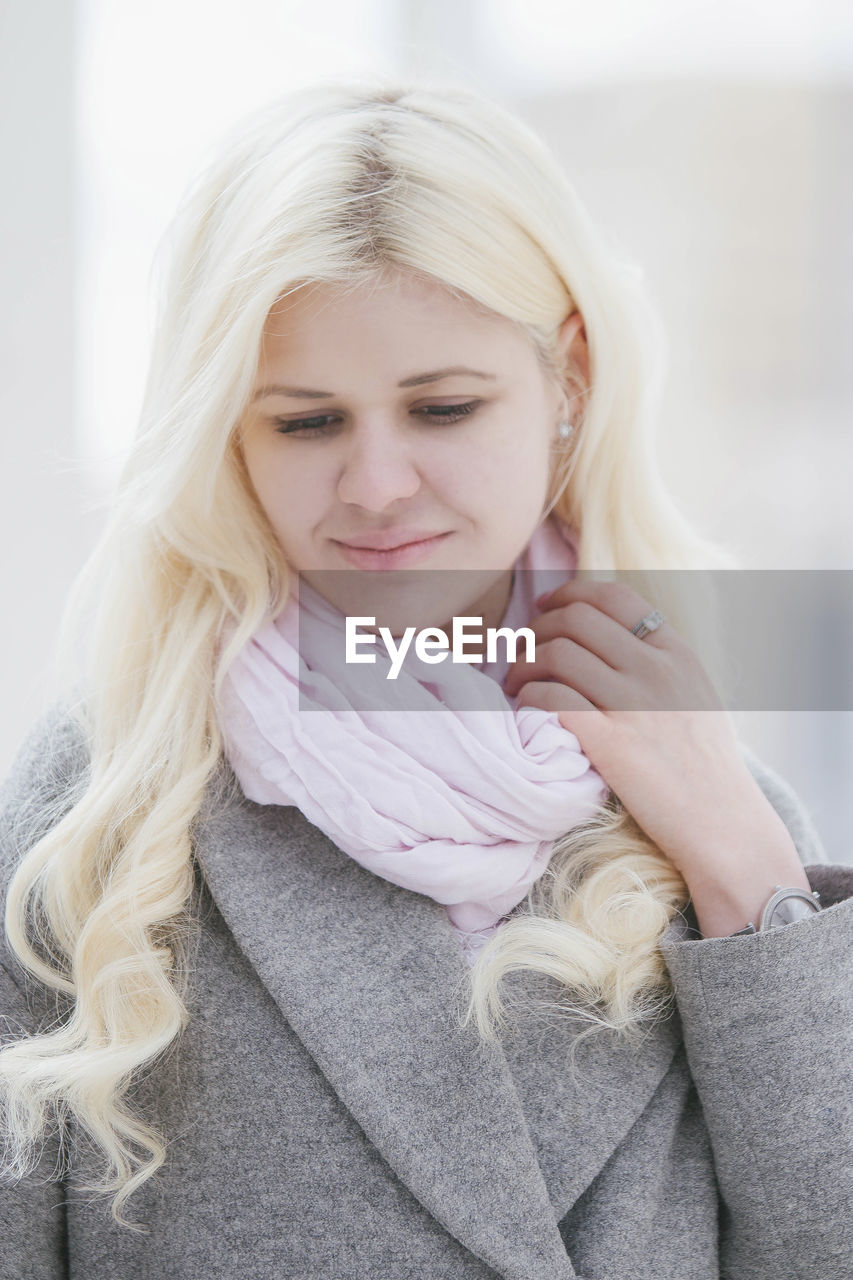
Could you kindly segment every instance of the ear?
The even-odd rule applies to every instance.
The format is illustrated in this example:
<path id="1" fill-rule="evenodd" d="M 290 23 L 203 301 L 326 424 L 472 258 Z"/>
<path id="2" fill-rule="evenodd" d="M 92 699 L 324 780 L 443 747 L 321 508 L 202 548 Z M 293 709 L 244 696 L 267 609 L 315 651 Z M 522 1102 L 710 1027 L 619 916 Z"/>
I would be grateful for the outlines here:
<path id="1" fill-rule="evenodd" d="M 589 386 L 589 355 L 583 318 L 579 311 L 574 311 L 567 316 L 560 326 L 558 338 L 558 347 L 565 369 L 581 382 L 585 388 Z"/>

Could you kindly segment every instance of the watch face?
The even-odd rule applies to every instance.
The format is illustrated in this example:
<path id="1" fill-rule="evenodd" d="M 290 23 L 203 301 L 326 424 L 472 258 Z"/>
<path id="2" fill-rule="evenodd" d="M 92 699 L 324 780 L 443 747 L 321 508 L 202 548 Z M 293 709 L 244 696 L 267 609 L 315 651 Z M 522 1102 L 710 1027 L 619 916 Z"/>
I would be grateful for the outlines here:
<path id="1" fill-rule="evenodd" d="M 813 914 L 820 909 L 815 899 L 803 890 L 785 896 L 776 904 L 769 903 L 766 915 L 766 920 L 763 924 L 764 929 L 770 929 L 793 923 L 809 915 Z"/>

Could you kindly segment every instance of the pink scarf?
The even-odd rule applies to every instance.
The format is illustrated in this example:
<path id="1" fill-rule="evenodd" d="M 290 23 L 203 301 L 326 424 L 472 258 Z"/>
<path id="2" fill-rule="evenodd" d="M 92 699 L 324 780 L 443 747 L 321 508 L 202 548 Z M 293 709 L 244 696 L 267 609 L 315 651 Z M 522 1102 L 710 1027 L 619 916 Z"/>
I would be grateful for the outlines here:
<path id="1" fill-rule="evenodd" d="M 604 800 L 608 789 L 556 715 L 530 706 L 516 709 L 500 687 L 508 664 L 424 666 L 409 652 L 396 681 L 385 679 L 390 663 L 379 644 L 375 666 L 344 664 L 344 616 L 303 582 L 280 614 L 256 633 L 235 659 L 225 679 L 219 716 L 225 752 L 247 798 L 262 804 L 294 805 L 345 852 L 374 874 L 444 904 L 469 961 L 546 869 L 555 838 L 590 816 Z M 538 527 L 516 565 L 511 599 L 501 625 L 519 629 L 535 615 L 535 597 L 573 576 L 577 558 L 568 531 L 550 520 Z"/>

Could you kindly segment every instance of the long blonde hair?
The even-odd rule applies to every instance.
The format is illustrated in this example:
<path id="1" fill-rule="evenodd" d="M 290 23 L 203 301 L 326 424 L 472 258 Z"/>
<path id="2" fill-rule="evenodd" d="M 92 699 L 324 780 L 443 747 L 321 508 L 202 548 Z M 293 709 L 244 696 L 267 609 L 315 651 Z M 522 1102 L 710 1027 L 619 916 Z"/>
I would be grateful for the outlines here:
<path id="1" fill-rule="evenodd" d="M 164 1160 L 165 1139 L 130 1109 L 125 1096 L 132 1076 L 174 1042 L 187 1021 L 184 951 L 191 932 L 192 826 L 222 754 L 215 709 L 223 673 L 233 656 L 288 597 L 287 569 L 242 465 L 235 435 L 252 388 L 265 318 L 278 298 L 307 281 L 363 282 L 385 268 L 422 273 L 524 327 L 546 367 L 562 378 L 555 354 L 559 324 L 577 308 L 584 317 L 591 358 L 591 386 L 574 388 L 584 416 L 570 463 L 554 476 L 555 510 L 580 533 L 580 568 L 610 571 L 694 568 L 714 563 L 713 553 L 687 526 L 660 487 L 646 431 L 654 415 L 658 334 L 636 271 L 615 261 L 544 144 L 520 121 L 476 94 L 457 88 L 360 81 L 318 85 L 275 102 L 240 127 L 187 195 L 165 245 L 168 263 L 139 431 L 105 532 L 72 591 L 63 634 L 67 653 L 86 652 L 76 713 L 88 743 L 90 769 L 66 814 L 24 854 L 9 886 L 6 927 L 10 948 L 34 977 L 69 1000 L 69 1017 L 53 1030 L 10 1044 L 0 1055 L 9 1170 L 25 1173 L 52 1118 L 71 1116 L 105 1157 L 101 1189 L 113 1193 L 113 1216 Z M 513 968 L 548 972 L 598 1023 L 629 1032 L 649 1018 L 667 994 L 657 939 L 687 894 L 677 872 L 616 805 L 562 841 L 536 897 L 498 933 L 475 966 L 469 1014 L 487 1037 L 501 1019 L 501 978 Z M 217 644 L 226 623 L 237 623 L 233 638 L 217 659 Z"/>

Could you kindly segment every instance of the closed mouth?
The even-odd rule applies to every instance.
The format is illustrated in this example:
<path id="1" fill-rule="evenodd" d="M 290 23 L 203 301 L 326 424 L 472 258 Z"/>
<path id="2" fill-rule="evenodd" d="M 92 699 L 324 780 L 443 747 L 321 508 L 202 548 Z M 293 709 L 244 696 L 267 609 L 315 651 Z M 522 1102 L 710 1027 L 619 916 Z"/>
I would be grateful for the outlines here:
<path id="1" fill-rule="evenodd" d="M 341 545 L 356 550 L 379 552 L 391 552 L 446 536 L 447 531 L 429 532 L 405 531 L 397 532 L 389 531 L 384 534 L 377 532 L 373 534 L 349 539 L 331 539 Z"/>

